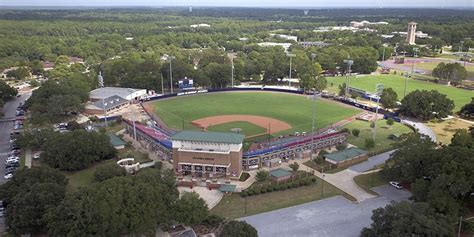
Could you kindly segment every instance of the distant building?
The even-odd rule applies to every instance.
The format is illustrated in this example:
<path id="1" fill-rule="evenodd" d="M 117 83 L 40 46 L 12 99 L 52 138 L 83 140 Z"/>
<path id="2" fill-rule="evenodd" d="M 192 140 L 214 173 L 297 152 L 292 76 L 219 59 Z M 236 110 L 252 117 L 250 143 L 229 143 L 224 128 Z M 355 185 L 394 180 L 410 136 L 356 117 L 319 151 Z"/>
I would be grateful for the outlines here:
<path id="1" fill-rule="evenodd" d="M 304 48 L 313 47 L 326 47 L 331 45 L 332 44 L 321 41 L 301 41 L 303 42 L 298 42 L 298 44 Z"/>
<path id="2" fill-rule="evenodd" d="M 376 32 L 376 30 L 368 28 L 360 28 L 348 26 L 323 26 L 318 28 L 312 31 L 317 32 L 321 32 L 340 31 L 350 31 L 355 32 L 359 31 Z"/>
<path id="3" fill-rule="evenodd" d="M 53 62 L 47 61 L 42 62 L 43 64 L 43 69 L 44 71 L 48 71 L 54 69 L 55 64 Z"/>
<path id="4" fill-rule="evenodd" d="M 129 105 L 130 103 L 131 102 L 119 96 L 115 95 L 110 97 L 109 97 L 102 100 L 99 100 L 86 104 L 84 113 L 92 115 L 104 115 L 105 117 L 105 113 L 109 114 L 120 109 Z"/>
<path id="5" fill-rule="evenodd" d="M 268 42 L 261 42 L 263 43 L 258 43 L 259 46 L 264 47 L 274 47 L 279 46 L 284 48 L 285 52 L 287 52 L 289 48 L 293 44 L 289 43 L 284 43 Z"/>
<path id="6" fill-rule="evenodd" d="M 208 24 L 200 23 L 202 24 L 195 24 L 189 26 L 192 28 L 208 28 L 212 26 Z"/>
<path id="7" fill-rule="evenodd" d="M 416 34 L 416 27 L 417 23 L 413 22 L 409 22 L 408 24 L 408 28 L 407 33 L 406 42 L 411 45 L 415 44 L 416 37 L 415 32 Z"/>
<path id="8" fill-rule="evenodd" d="M 109 138 L 110 143 L 114 146 L 114 148 L 118 150 L 126 148 L 125 147 L 125 142 L 119 137 L 113 133 L 107 133 L 107 134 Z"/>
<path id="9" fill-rule="evenodd" d="M 291 179 L 291 172 L 288 170 L 282 168 L 278 168 L 278 169 L 273 170 L 269 172 L 269 175 L 271 180 L 276 182 L 280 182 L 285 181 Z"/>
<path id="10" fill-rule="evenodd" d="M 286 35 L 282 34 L 269 34 L 273 37 L 277 37 L 285 40 L 295 41 L 296 43 L 298 40 L 297 36 Z"/>
<path id="11" fill-rule="evenodd" d="M 373 22 L 365 21 L 365 20 L 360 22 L 356 21 L 351 21 L 350 23 L 350 27 L 358 28 L 363 27 L 365 27 L 373 25 L 387 25 L 390 23 L 381 21 L 379 22 Z"/>

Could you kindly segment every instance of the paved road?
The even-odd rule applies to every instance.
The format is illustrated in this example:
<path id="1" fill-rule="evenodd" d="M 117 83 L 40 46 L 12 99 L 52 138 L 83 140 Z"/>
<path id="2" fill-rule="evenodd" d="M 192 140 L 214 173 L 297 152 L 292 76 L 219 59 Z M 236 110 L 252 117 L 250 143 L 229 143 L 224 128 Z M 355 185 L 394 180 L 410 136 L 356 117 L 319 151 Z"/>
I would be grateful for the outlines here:
<path id="1" fill-rule="evenodd" d="M 8 155 L 8 152 L 10 152 L 10 145 L 9 141 L 10 137 L 10 133 L 13 131 L 13 127 L 14 121 L 5 121 L 0 123 L 0 184 L 7 182 L 4 178 L 5 172 L 5 160 Z M 26 94 L 22 94 L 20 98 L 15 98 L 11 101 L 7 102 L 4 106 L 2 110 L 5 118 L 11 117 L 15 117 L 16 110 L 19 104 L 24 102 L 32 93 L 30 92 Z"/>
<path id="2" fill-rule="evenodd" d="M 377 192 L 382 196 L 368 199 L 362 202 L 355 204 L 340 196 L 269 212 L 242 218 L 240 219 L 246 221 L 255 227 L 260 237 L 273 236 L 297 237 L 314 236 L 339 236 L 344 237 L 359 236 L 361 229 L 370 225 L 371 221 L 372 210 L 385 206 L 392 201 L 396 201 L 407 200 L 411 195 L 408 191 L 402 190 L 397 190 L 387 185 L 372 189 Z"/>
<path id="3" fill-rule="evenodd" d="M 0 124 L 0 185 L 8 181 L 4 179 L 5 171 L 5 161 L 10 151 L 10 145 L 9 141 L 10 137 L 10 133 L 13 131 L 13 127 L 14 121 L 2 121 Z M 22 94 L 20 98 L 15 98 L 11 101 L 7 102 L 2 109 L 5 118 L 15 117 L 16 109 L 20 103 L 24 103 L 24 101 L 32 94 L 30 92 L 26 94 Z M 0 233 L 3 233 L 5 230 L 4 218 L 0 218 Z"/>
<path id="4" fill-rule="evenodd" d="M 372 157 L 369 157 L 367 161 L 366 161 L 350 167 L 347 169 L 360 173 L 362 173 L 374 168 L 374 166 L 377 166 L 384 163 L 390 158 L 390 155 L 396 150 L 392 150 Z"/>
<path id="5" fill-rule="evenodd" d="M 417 129 L 420 134 L 422 134 L 426 135 L 431 138 L 432 141 L 436 143 L 437 141 L 437 139 L 435 133 L 432 131 L 433 130 L 423 123 L 405 119 L 401 121 L 403 122 L 402 123 L 413 127 Z"/>

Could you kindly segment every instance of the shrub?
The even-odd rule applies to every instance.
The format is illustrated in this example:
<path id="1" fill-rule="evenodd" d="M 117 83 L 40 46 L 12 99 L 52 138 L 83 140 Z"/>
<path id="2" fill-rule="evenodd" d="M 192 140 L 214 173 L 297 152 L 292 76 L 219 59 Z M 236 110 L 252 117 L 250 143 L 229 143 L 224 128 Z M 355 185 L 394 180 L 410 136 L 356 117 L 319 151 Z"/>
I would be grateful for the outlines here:
<path id="1" fill-rule="evenodd" d="M 218 227 L 224 220 L 225 219 L 219 216 L 218 215 L 210 214 L 202 223 L 206 225 L 214 227 Z"/>
<path id="2" fill-rule="evenodd" d="M 259 170 L 256 175 L 256 179 L 257 181 L 262 182 L 268 179 L 269 173 L 268 171 L 263 170 Z"/>
<path id="3" fill-rule="evenodd" d="M 285 184 L 280 184 L 279 186 L 279 190 L 286 190 L 287 189 L 287 185 Z"/>
<path id="4" fill-rule="evenodd" d="M 386 123 L 388 126 L 392 126 L 394 123 L 395 122 L 393 118 L 389 118 L 386 120 Z"/>
<path id="5" fill-rule="evenodd" d="M 336 145 L 336 148 L 338 151 L 343 150 L 347 148 L 347 144 L 345 143 L 340 144 Z"/>
<path id="6" fill-rule="evenodd" d="M 308 179 L 304 181 L 304 185 L 309 186 L 311 184 L 311 180 L 309 179 Z"/>
<path id="7" fill-rule="evenodd" d="M 298 181 L 294 181 L 296 182 L 292 182 L 291 186 L 292 188 L 296 188 L 300 186 Z"/>
<path id="8" fill-rule="evenodd" d="M 280 190 L 280 186 L 278 185 L 274 185 L 273 188 L 274 191 L 276 191 Z"/>
<path id="9" fill-rule="evenodd" d="M 350 129 L 348 128 L 342 128 L 341 131 L 342 132 L 350 133 Z"/>
<path id="10" fill-rule="evenodd" d="M 299 186 L 301 186 L 305 185 L 305 180 L 299 180 Z"/>
<path id="11" fill-rule="evenodd" d="M 365 148 L 370 149 L 374 147 L 375 147 L 375 141 L 371 138 L 366 138 L 365 141 Z"/>
<path id="12" fill-rule="evenodd" d="M 251 190 L 247 190 L 247 195 L 250 196 L 254 195 L 254 191 L 250 189 Z"/>
<path id="13" fill-rule="evenodd" d="M 288 166 L 295 172 L 299 169 L 299 164 L 296 162 L 293 163 Z"/>
<path id="14" fill-rule="evenodd" d="M 356 128 L 352 129 L 352 134 L 356 137 L 358 137 L 360 133 L 360 130 Z"/>
<path id="15" fill-rule="evenodd" d="M 260 189 L 262 194 L 267 192 L 267 188 L 265 187 L 263 187 Z"/>
<path id="16" fill-rule="evenodd" d="M 242 197 L 247 197 L 248 196 L 248 192 L 245 190 L 241 192 L 240 195 Z"/>
<path id="17" fill-rule="evenodd" d="M 375 122 L 371 122 L 370 125 L 371 128 L 375 128 Z"/>
<path id="18" fill-rule="evenodd" d="M 255 188 L 255 190 L 253 190 L 256 196 L 257 195 L 261 193 L 261 189 L 259 188 Z"/>
<path id="19" fill-rule="evenodd" d="M 312 182 L 316 182 L 317 180 L 317 178 L 316 177 L 312 177 L 311 180 Z"/>
<path id="20" fill-rule="evenodd" d="M 99 182 L 116 177 L 121 176 L 125 176 L 127 171 L 123 168 L 114 163 L 110 163 L 112 164 L 109 164 L 98 166 L 94 173 L 94 180 L 95 182 Z"/>
<path id="21" fill-rule="evenodd" d="M 273 192 L 274 190 L 274 186 L 270 186 L 267 188 L 267 192 Z"/>

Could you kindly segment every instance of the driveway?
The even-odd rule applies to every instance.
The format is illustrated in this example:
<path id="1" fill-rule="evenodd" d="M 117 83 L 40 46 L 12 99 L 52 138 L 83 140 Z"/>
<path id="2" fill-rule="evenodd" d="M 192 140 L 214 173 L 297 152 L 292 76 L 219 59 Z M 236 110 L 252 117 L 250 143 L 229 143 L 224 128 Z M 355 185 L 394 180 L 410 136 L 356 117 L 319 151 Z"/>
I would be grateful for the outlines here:
<path id="1" fill-rule="evenodd" d="M 390 155 L 396 150 L 392 150 L 372 157 L 369 157 L 367 161 L 366 161 L 350 167 L 348 169 L 359 173 L 363 173 L 369 170 L 374 168 L 374 166 L 377 166 L 386 162 L 390 157 Z"/>
<path id="2" fill-rule="evenodd" d="M 408 191 L 402 190 L 397 190 L 387 185 L 372 189 L 381 195 L 381 196 L 367 199 L 357 204 L 353 203 L 341 196 L 326 199 L 265 213 L 246 217 L 239 219 L 246 221 L 257 229 L 259 236 L 264 237 L 269 236 L 301 237 L 308 236 L 339 236 L 344 237 L 359 236 L 361 230 L 365 227 L 370 226 L 371 222 L 372 210 L 388 205 L 392 201 L 396 201 L 407 200 L 411 195 Z"/>

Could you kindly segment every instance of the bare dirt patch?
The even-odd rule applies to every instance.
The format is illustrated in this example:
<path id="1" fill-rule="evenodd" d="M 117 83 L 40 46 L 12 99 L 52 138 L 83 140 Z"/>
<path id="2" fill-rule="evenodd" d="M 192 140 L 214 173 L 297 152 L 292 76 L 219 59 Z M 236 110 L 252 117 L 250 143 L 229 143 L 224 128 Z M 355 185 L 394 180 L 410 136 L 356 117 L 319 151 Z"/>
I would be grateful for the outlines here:
<path id="1" fill-rule="evenodd" d="M 223 115 L 219 116 L 213 116 L 195 120 L 190 123 L 202 129 L 207 129 L 207 127 L 227 123 L 232 122 L 243 121 L 251 123 L 266 129 L 266 133 L 275 133 L 286 130 L 287 130 L 293 127 L 289 124 L 280 120 L 268 117 L 263 116 L 247 115 Z"/>

